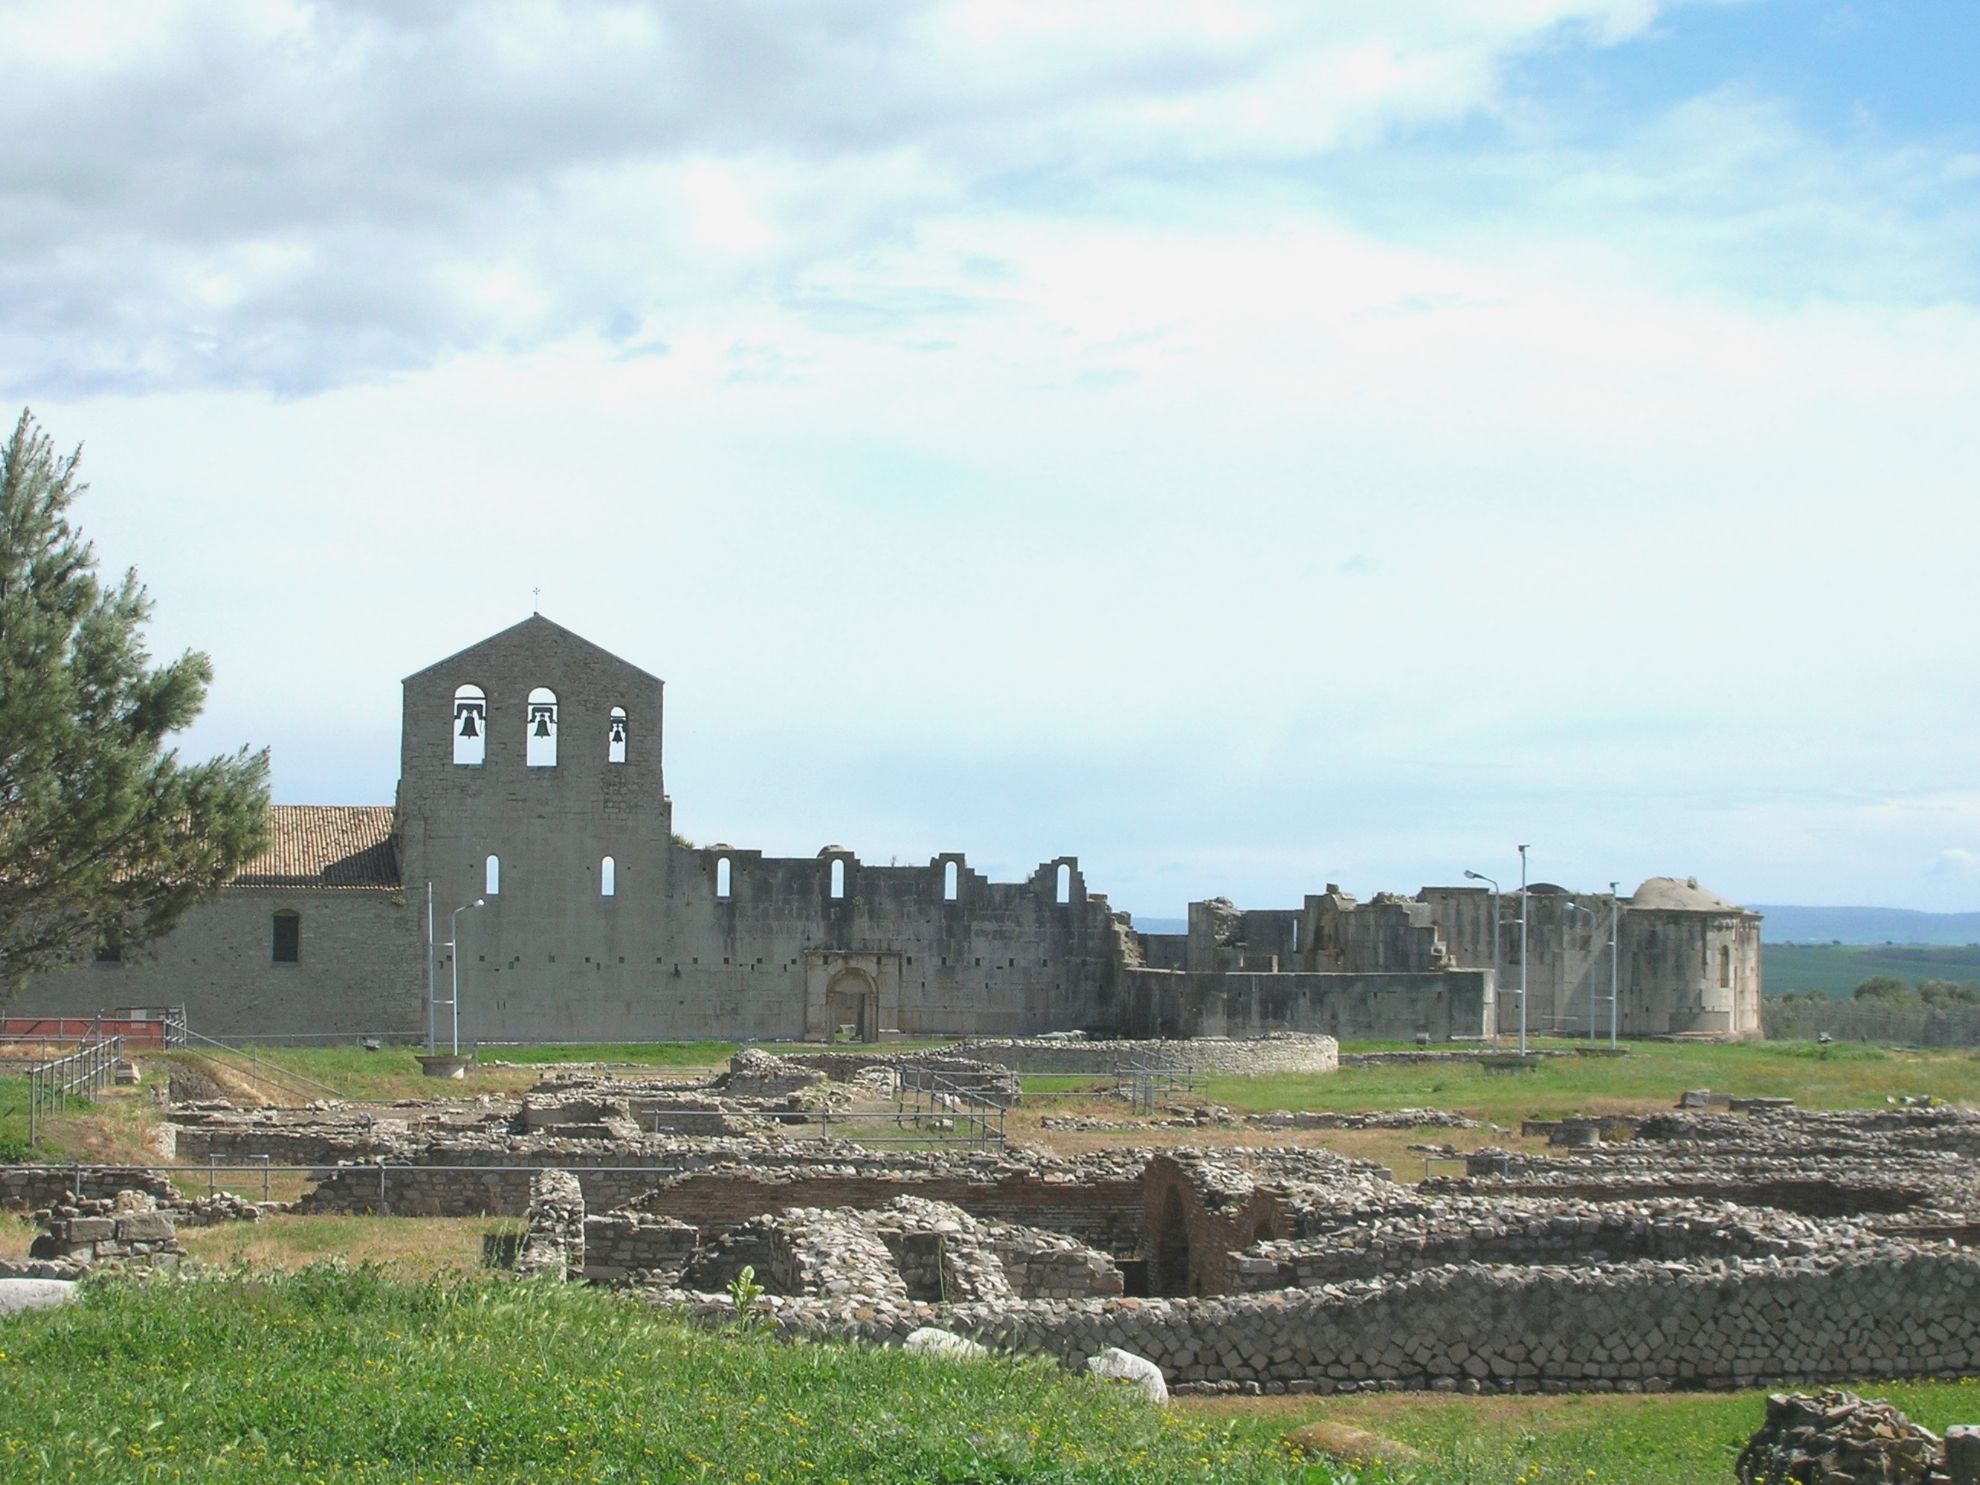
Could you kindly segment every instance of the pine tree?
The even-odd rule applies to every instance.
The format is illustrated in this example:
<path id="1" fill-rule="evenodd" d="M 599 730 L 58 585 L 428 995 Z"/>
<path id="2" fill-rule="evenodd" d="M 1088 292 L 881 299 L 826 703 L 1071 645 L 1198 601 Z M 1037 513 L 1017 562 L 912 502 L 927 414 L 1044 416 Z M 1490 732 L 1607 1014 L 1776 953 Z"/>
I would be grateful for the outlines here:
<path id="1" fill-rule="evenodd" d="M 212 675 L 207 657 L 194 651 L 153 670 L 141 633 L 152 607 L 133 570 L 112 588 L 98 580 L 92 548 L 66 518 L 71 503 L 87 488 L 76 477 L 80 451 L 61 458 L 26 410 L 0 455 L 0 992 L 15 992 L 32 974 L 86 960 L 104 943 L 135 948 L 167 931 L 190 906 L 213 896 L 267 840 L 267 755 L 247 752 L 184 765 L 166 739 L 198 717 Z"/>

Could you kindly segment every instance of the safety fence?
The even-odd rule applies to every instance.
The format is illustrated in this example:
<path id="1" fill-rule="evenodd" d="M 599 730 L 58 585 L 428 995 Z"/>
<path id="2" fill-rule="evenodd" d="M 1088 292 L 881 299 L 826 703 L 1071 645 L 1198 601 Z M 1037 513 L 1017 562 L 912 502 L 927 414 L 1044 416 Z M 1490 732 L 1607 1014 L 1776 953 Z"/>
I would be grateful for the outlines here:
<path id="1" fill-rule="evenodd" d="M 985 1147 L 1005 1144 L 1005 1104 L 985 1096 L 989 1086 L 982 1078 L 971 1080 L 971 1075 L 907 1065 L 897 1069 L 897 1120 L 916 1129 L 916 1142 L 933 1134 L 945 1142 Z"/>
<path id="2" fill-rule="evenodd" d="M 73 1098 L 90 1099 L 114 1082 L 118 1063 L 123 1059 L 122 1038 L 113 1036 L 86 1043 L 76 1053 L 31 1064 L 25 1073 L 28 1085 L 27 1114 L 29 1146 L 35 1143 L 43 1122 Z"/>
<path id="3" fill-rule="evenodd" d="M 1124 1058 L 1114 1069 L 1114 1092 L 1128 1101 L 1132 1110 L 1142 1113 L 1153 1113 L 1158 1091 L 1168 1094 L 1195 1091 L 1199 1080 L 1194 1066 L 1178 1057 L 1142 1048 Z"/>
<path id="4" fill-rule="evenodd" d="M 190 1051 L 283 1093 L 302 1098 L 306 1102 L 324 1098 L 343 1099 L 346 1088 L 314 1078 L 288 1067 L 262 1058 L 258 1049 L 237 1047 L 193 1031 L 182 1019 L 167 1023 L 175 1039 L 171 1045 Z"/>

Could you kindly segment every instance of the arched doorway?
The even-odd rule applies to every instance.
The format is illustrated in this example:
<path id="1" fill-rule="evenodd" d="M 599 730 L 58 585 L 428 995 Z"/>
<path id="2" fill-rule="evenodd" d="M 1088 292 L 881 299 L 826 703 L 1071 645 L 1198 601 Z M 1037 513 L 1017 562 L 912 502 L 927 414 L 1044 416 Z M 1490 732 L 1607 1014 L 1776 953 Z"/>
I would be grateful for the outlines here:
<path id="1" fill-rule="evenodd" d="M 846 967 L 833 977 L 826 990 L 825 1003 L 828 1041 L 850 1040 L 868 1042 L 878 1041 L 878 991 L 874 979 L 861 970 Z"/>

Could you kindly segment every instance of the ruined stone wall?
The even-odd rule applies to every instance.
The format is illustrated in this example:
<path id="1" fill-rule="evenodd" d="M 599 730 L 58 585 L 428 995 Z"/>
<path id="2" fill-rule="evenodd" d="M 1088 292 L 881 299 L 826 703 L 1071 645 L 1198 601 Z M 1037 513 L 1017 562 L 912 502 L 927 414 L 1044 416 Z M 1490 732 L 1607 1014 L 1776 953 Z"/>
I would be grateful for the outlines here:
<path id="1" fill-rule="evenodd" d="M 0 1211 L 27 1212 L 60 1206 L 66 1193 L 89 1198 L 107 1197 L 126 1190 L 145 1192 L 163 1201 L 175 1202 L 180 1199 L 169 1178 L 141 1169 L 80 1170 L 71 1166 L 24 1165 L 0 1167 Z"/>
<path id="2" fill-rule="evenodd" d="M 1142 1188 L 1138 1179 L 1044 1179 L 1030 1173 L 1015 1173 L 988 1180 L 933 1174 L 855 1174 L 827 1169 L 753 1173 L 739 1168 L 697 1172 L 668 1181 L 637 1201 L 638 1212 L 675 1217 L 714 1230 L 793 1207 L 830 1207 L 869 1211 L 881 1209 L 903 1195 L 950 1203 L 975 1216 L 1063 1233 L 1104 1252 L 1131 1257 L 1140 1249 L 1144 1221 Z"/>
<path id="3" fill-rule="evenodd" d="M 915 1303 L 874 1307 L 789 1298 L 769 1308 L 784 1332 L 897 1343 L 918 1326 L 938 1324 L 999 1348 L 1050 1353 L 1074 1364 L 1116 1345 L 1160 1365 L 1172 1386 L 1270 1392 L 1332 1392 L 1379 1386 L 1431 1389 L 1549 1391 L 1698 1389 L 1841 1380 L 1859 1376 L 1958 1377 L 1980 1371 L 1980 1256 L 1971 1251 L 1894 1244 L 1822 1257 L 1677 1263 L 1516 1267 L 1460 1265 L 1393 1280 L 1359 1280 L 1303 1290 L 1197 1299 L 942 1306 Z M 707 1296 L 682 1296 L 703 1319 L 723 1319 L 733 1311 Z"/>
<path id="4" fill-rule="evenodd" d="M 526 1214 L 526 1229 L 516 1258 L 516 1272 L 525 1277 L 538 1275 L 564 1280 L 585 1270 L 585 1211 L 579 1183 L 565 1171 L 543 1170 L 532 1176 L 530 1205 Z"/>
<path id="5" fill-rule="evenodd" d="M 317 1185 L 297 1206 L 298 1212 L 381 1212 L 402 1218 L 511 1218 L 529 1213 L 529 1183 L 533 1174 L 551 1164 L 577 1177 L 588 1209 L 624 1206 L 681 1168 L 681 1162 L 643 1149 L 617 1153 L 600 1142 L 600 1149 L 533 1152 L 494 1150 L 460 1150 L 459 1163 L 484 1167 L 477 1170 L 447 1170 L 437 1157 L 428 1164 L 353 1164 L 317 1171 Z"/>
<path id="6" fill-rule="evenodd" d="M 1114 976 L 1122 954 L 1119 936 L 1105 898 L 1088 892 L 1075 857 L 1046 862 L 1021 883 L 992 883 L 956 855 L 938 856 L 923 866 L 876 866 L 840 850 L 809 858 L 767 858 L 757 852 L 721 846 L 676 853 L 666 973 L 676 1015 L 705 1017 L 685 1034 L 824 1039 L 848 1023 L 867 1039 L 888 1028 L 919 1036 L 1033 1032 L 1110 1025 Z M 945 897 L 947 867 L 956 864 L 956 897 Z M 1061 867 L 1066 874 L 1066 902 L 1058 901 Z M 842 895 L 832 895 L 836 862 Z M 719 893 L 726 862 L 728 891 Z"/>
<path id="7" fill-rule="evenodd" d="M 1380 1205 L 1295 1212 L 1296 1238 L 1263 1244 L 1255 1251 L 1275 1268 L 1271 1276 L 1252 1276 L 1245 1288 L 1312 1287 L 1356 1279 L 1405 1276 L 1432 1268 L 1468 1264 L 1507 1265 L 1790 1258 L 1878 1241 L 1868 1227 L 1838 1227 L 1772 1210 L 1672 1198 L 1644 1199 L 1597 1205 L 1505 1199 L 1447 1198 L 1432 1202 L 1404 1198 Z"/>
<path id="8" fill-rule="evenodd" d="M 1186 1065 L 1198 1072 L 1229 1076 L 1259 1076 L 1278 1073 L 1327 1073 L 1338 1068 L 1338 1042 L 1332 1037 L 1300 1033 L 1273 1033 L 1243 1040 L 1210 1035 L 1183 1041 L 1112 1039 L 1073 1041 L 1030 1039 L 969 1039 L 956 1047 L 957 1054 L 1024 1074 L 1108 1074 L 1130 1064 Z"/>
<path id="9" fill-rule="evenodd" d="M 1010 1108 L 1020 1101 L 1018 1083 L 989 1059 L 970 1055 L 967 1042 L 950 1051 L 928 1050 L 886 1052 L 872 1051 L 793 1052 L 777 1053 L 777 1061 L 821 1073 L 832 1082 L 849 1084 L 876 1070 L 889 1073 L 908 1068 L 927 1071 L 947 1078 L 986 1101 Z"/>
<path id="10" fill-rule="evenodd" d="M 1220 974 L 1132 969 L 1122 972 L 1127 1030 L 1138 1036 L 1254 1038 L 1276 1030 L 1317 1034 L 1341 1040 L 1410 1040 L 1423 1033 L 1436 1041 L 1490 1034 L 1494 1009 L 1493 981 L 1489 971 L 1449 971 L 1421 974 L 1285 973 L 1273 974 Z"/>
<path id="11" fill-rule="evenodd" d="M 608 1214 L 590 1214 L 584 1219 L 584 1263 L 581 1276 L 594 1282 L 616 1284 L 637 1279 L 660 1285 L 678 1283 L 696 1251 L 700 1231 L 694 1226 L 666 1216 L 621 1211 Z"/>

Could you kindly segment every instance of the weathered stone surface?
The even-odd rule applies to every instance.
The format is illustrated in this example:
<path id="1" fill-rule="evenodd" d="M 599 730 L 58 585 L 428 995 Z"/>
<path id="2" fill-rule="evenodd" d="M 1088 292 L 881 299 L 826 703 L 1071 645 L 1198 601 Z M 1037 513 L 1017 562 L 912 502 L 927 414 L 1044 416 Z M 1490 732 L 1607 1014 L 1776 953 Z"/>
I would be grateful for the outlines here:
<path id="1" fill-rule="evenodd" d="M 989 1354 L 989 1348 L 952 1332 L 933 1327 L 921 1327 L 909 1333 L 903 1344 L 908 1351 L 956 1360 L 968 1360 L 980 1358 Z"/>
<path id="2" fill-rule="evenodd" d="M 1124 1383 L 1133 1387 L 1150 1402 L 1165 1405 L 1169 1399 L 1168 1388 L 1161 1369 L 1149 1360 L 1117 1347 L 1108 1347 L 1087 1360 L 1086 1367 L 1091 1374 L 1102 1379 Z"/>
<path id="3" fill-rule="evenodd" d="M 32 1309 L 48 1308 L 70 1302 L 74 1299 L 77 1287 L 76 1282 L 50 1278 L 0 1277 L 0 1317 Z"/>

